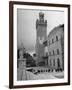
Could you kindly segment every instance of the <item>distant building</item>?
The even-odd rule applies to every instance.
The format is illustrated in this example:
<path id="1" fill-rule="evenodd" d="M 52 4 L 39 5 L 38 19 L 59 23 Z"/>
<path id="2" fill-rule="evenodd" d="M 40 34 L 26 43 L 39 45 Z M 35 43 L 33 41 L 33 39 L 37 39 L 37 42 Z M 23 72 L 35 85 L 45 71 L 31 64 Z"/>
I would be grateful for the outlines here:
<path id="1" fill-rule="evenodd" d="M 36 51 L 37 59 L 38 63 L 42 63 L 40 62 L 45 61 L 43 60 L 44 52 L 44 47 L 43 43 L 47 38 L 47 20 L 44 20 L 44 14 L 45 13 L 41 12 L 39 14 L 39 19 L 36 20 L 36 38 L 37 36 L 36 41 Z"/>
<path id="2" fill-rule="evenodd" d="M 51 68 L 55 68 L 56 69 L 60 68 L 64 69 L 64 24 L 56 27 L 49 33 L 48 38 L 48 66 Z"/>

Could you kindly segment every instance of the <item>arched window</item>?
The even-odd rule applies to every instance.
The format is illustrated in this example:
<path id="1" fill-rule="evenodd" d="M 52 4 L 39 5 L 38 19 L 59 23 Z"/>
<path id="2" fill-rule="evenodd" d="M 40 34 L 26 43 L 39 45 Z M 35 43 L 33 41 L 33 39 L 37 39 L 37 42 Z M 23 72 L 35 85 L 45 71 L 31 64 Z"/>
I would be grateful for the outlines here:
<path id="1" fill-rule="evenodd" d="M 58 68 L 60 68 L 60 59 L 58 57 L 57 62 Z"/>
<path id="2" fill-rule="evenodd" d="M 53 51 L 53 56 L 54 54 L 54 49 Z"/>
<path id="3" fill-rule="evenodd" d="M 50 58 L 50 66 L 52 66 L 52 63 Z"/>
<path id="4" fill-rule="evenodd" d="M 55 66 L 55 58 L 53 61 L 53 65 Z"/>
<path id="5" fill-rule="evenodd" d="M 52 39 L 52 43 L 54 43 L 54 39 Z"/>
<path id="6" fill-rule="evenodd" d="M 58 41 L 58 36 L 56 36 L 56 41 Z"/>
<path id="7" fill-rule="evenodd" d="M 57 53 L 59 56 L 59 49 L 57 49 Z"/>

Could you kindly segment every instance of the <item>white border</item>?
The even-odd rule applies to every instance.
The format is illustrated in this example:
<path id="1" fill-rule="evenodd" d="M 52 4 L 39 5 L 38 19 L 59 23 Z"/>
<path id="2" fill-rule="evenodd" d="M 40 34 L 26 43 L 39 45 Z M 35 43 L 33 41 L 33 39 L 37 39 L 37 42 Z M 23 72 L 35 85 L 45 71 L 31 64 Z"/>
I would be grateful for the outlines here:
<path id="1" fill-rule="evenodd" d="M 17 85 L 26 85 L 41 84 L 46 84 L 50 83 L 48 84 L 53 83 L 63 83 L 61 82 L 65 83 L 63 82 L 68 82 L 68 48 L 67 50 L 68 46 L 68 18 L 67 20 L 68 16 L 68 9 L 67 8 L 53 7 L 38 6 L 34 6 L 24 5 L 14 5 L 13 10 L 13 16 L 14 18 L 13 22 L 14 20 L 13 25 L 14 26 L 13 29 L 14 30 L 13 33 L 14 34 L 13 41 L 14 41 L 13 46 L 14 47 L 13 50 L 14 51 L 13 54 L 14 58 L 13 56 L 13 65 L 14 65 L 13 69 L 14 73 L 13 78 L 14 76 L 13 81 L 14 83 L 12 84 Z M 64 79 L 57 79 L 53 80 L 55 79 L 45 80 L 35 80 L 21 81 L 17 81 L 17 8 L 26 9 L 35 9 L 50 10 L 59 10 L 64 11 L 64 15 L 65 13 L 64 18 L 64 25 L 65 23 L 64 28 L 64 57 L 65 55 L 64 60 Z"/>

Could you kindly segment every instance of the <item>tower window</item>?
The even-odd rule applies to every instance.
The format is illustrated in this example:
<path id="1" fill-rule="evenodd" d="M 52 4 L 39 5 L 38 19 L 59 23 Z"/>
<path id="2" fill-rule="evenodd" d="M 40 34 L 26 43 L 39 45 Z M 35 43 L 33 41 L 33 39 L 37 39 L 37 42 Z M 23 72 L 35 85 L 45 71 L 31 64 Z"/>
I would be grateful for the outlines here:
<path id="1" fill-rule="evenodd" d="M 59 49 L 57 49 L 57 53 L 59 56 Z"/>
<path id="2" fill-rule="evenodd" d="M 58 41 L 58 36 L 56 36 L 56 41 Z"/>

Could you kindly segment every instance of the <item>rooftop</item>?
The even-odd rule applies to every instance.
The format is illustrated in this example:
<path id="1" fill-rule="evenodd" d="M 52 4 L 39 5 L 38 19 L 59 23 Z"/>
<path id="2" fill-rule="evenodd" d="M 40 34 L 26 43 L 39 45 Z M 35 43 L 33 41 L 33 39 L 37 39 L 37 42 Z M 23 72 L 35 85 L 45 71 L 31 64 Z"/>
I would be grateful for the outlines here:
<path id="1" fill-rule="evenodd" d="M 51 32 L 49 33 L 48 37 L 55 32 L 58 31 L 59 28 L 64 28 L 64 24 L 60 24 L 62 25 L 58 25 L 58 26 L 53 28 Z"/>

